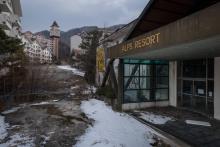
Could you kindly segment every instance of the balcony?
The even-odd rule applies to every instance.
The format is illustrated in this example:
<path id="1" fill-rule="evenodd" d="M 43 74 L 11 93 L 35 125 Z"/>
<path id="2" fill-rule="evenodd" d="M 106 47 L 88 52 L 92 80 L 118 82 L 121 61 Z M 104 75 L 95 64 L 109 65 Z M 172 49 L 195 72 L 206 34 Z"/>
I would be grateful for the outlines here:
<path id="1" fill-rule="evenodd" d="M 13 26 L 17 27 L 21 27 L 21 22 L 20 18 L 16 15 L 11 15 L 13 22 Z"/>
<path id="2" fill-rule="evenodd" d="M 10 19 L 10 17 L 6 14 L 0 14 L 0 27 L 5 30 L 11 30 L 12 28 L 12 26 L 10 22 L 11 22 Z"/>
<path id="3" fill-rule="evenodd" d="M 2 11 L 3 12 L 7 12 L 12 13 L 13 11 L 12 7 L 11 0 L 0 0 L 0 7 Z"/>

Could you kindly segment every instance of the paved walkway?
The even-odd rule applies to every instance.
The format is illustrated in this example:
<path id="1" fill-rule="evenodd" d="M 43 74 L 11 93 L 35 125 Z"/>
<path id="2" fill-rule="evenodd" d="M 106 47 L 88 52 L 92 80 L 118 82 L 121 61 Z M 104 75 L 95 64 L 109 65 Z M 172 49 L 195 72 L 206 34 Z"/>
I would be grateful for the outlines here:
<path id="1" fill-rule="evenodd" d="M 175 108 L 169 107 L 165 108 L 150 108 L 142 111 L 148 112 L 152 112 L 153 114 L 166 116 L 175 118 L 175 121 L 169 121 L 166 123 L 161 125 L 155 124 L 148 122 L 147 121 L 140 118 L 139 112 L 131 112 L 132 115 L 153 126 L 173 136 L 182 140 L 190 145 L 198 147 L 220 147 L 220 121 L 214 120 L 215 119 L 210 119 L 207 117 L 203 116 L 199 114 L 184 110 L 180 110 Z M 208 122 L 213 126 L 209 127 L 195 125 L 192 125 L 185 123 L 185 120 L 189 120 L 204 121 Z"/>

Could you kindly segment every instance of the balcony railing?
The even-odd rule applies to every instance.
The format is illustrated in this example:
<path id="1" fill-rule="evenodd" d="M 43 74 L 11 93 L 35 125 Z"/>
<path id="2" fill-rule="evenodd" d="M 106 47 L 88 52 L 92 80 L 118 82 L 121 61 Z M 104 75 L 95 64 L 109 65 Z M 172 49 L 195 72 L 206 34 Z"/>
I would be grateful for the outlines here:
<path id="1" fill-rule="evenodd" d="M 21 21 L 19 16 L 15 15 L 11 15 L 13 22 L 13 26 L 17 27 L 21 27 Z"/>
<path id="2" fill-rule="evenodd" d="M 3 12 L 7 12 L 12 13 L 13 11 L 12 7 L 11 0 L 0 0 L 0 7 Z"/>
<path id="3" fill-rule="evenodd" d="M 12 28 L 12 26 L 10 22 L 11 22 L 10 17 L 6 14 L 0 14 L 0 24 L 2 29 L 7 30 L 11 30 Z"/>

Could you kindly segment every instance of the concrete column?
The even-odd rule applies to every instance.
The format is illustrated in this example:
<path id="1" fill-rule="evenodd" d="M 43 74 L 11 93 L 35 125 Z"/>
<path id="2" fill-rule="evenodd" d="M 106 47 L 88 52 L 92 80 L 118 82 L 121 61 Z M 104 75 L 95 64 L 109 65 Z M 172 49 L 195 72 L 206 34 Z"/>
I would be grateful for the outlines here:
<path id="1" fill-rule="evenodd" d="M 177 107 L 177 61 L 170 61 L 169 66 L 169 102 L 170 106 L 171 106 Z"/>
<path id="2" fill-rule="evenodd" d="M 214 117 L 219 120 L 220 120 L 220 57 L 216 57 L 214 63 Z"/>
<path id="3" fill-rule="evenodd" d="M 123 91 L 123 76 L 124 72 L 123 67 L 123 59 L 119 59 L 118 72 L 118 89 L 117 104 L 117 109 L 120 111 L 122 111 L 122 105 Z"/>

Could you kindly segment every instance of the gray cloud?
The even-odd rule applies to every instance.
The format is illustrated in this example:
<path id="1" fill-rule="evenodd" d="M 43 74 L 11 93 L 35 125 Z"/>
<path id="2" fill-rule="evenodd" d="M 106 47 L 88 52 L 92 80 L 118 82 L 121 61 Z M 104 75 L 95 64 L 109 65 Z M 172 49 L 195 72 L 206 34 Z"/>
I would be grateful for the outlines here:
<path id="1" fill-rule="evenodd" d="M 21 0 L 23 12 L 23 16 L 22 21 L 24 31 L 25 30 L 38 31 L 48 29 L 52 22 L 52 21 L 57 20 L 62 30 L 67 30 L 76 27 L 86 26 L 91 25 L 104 26 L 104 24 L 108 26 L 116 24 L 127 23 L 138 17 L 141 12 L 149 0 Z"/>

